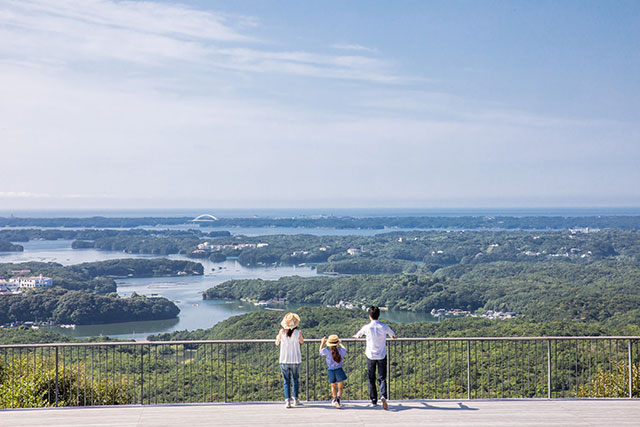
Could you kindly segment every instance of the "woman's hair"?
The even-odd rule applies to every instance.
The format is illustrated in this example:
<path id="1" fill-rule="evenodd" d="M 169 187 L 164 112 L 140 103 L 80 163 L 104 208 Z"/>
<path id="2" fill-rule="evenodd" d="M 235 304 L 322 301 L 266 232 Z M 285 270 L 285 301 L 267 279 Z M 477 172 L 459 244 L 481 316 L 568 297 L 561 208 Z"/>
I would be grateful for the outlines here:
<path id="1" fill-rule="evenodd" d="M 342 360 L 342 358 L 338 350 L 338 347 L 336 346 L 332 346 L 334 347 L 330 347 L 330 348 L 332 355 L 333 360 L 337 363 L 340 363 Z"/>
<path id="2" fill-rule="evenodd" d="M 287 337 L 291 337 L 295 329 L 297 329 L 297 327 L 296 327 L 292 329 L 286 329 Z"/>

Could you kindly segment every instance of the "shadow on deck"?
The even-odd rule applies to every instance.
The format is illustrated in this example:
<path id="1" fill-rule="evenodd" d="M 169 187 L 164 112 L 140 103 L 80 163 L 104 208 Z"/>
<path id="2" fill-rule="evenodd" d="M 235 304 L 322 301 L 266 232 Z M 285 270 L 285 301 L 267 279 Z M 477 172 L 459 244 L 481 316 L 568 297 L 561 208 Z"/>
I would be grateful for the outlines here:
<path id="1" fill-rule="evenodd" d="M 392 401 L 387 412 L 377 408 L 368 408 L 365 402 L 344 402 L 343 409 L 339 410 L 327 403 L 314 402 L 304 403 L 301 407 L 286 409 L 282 403 L 241 403 L 104 407 L 30 409 L 8 410 L 0 411 L 0 425 L 4 427 L 35 426 L 40 425 L 49 427 L 102 426 L 190 426 L 261 426 L 303 425 L 307 427 L 336 425 L 385 426 L 413 426 L 417 425 L 452 426 L 597 426 L 637 426 L 640 418 L 640 401 L 636 400 L 483 400 L 459 401 L 439 400 L 435 401 L 421 400 Z"/>

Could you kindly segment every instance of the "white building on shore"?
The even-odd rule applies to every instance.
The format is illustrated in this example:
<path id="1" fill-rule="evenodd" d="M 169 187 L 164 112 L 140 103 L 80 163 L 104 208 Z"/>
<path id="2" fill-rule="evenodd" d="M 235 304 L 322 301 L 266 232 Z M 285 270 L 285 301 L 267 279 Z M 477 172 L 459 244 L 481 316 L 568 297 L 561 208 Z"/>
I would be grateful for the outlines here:
<path id="1" fill-rule="evenodd" d="M 51 277 L 46 277 L 42 275 L 37 276 L 23 277 L 25 276 L 13 277 L 8 280 L 9 284 L 17 288 L 27 288 L 48 287 L 52 287 L 53 285 Z"/>

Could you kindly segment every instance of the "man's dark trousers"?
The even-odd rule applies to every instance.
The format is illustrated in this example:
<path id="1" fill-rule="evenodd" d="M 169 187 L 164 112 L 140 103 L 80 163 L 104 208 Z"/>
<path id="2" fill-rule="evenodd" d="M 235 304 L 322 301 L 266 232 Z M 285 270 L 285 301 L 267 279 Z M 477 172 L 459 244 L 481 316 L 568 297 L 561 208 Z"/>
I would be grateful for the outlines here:
<path id="1" fill-rule="evenodd" d="M 385 358 L 380 360 L 372 360 L 367 357 L 367 367 L 369 383 L 369 395 L 370 399 L 373 403 L 377 403 L 378 397 L 376 385 L 376 378 L 380 385 L 380 396 L 383 397 L 388 398 L 387 391 L 386 376 L 387 378 L 387 358 L 385 355 Z M 376 368 L 377 370 L 377 376 L 376 373 Z"/>

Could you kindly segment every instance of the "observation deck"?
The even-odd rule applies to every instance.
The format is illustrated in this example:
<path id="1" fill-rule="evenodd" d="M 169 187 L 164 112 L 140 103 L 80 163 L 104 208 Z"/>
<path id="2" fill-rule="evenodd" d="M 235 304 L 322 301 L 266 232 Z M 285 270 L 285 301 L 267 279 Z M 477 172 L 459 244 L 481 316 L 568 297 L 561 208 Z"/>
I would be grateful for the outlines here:
<path id="1" fill-rule="evenodd" d="M 495 427 L 572 426 L 637 426 L 640 418 L 640 402 L 633 400 L 476 400 L 468 401 L 436 400 L 414 400 L 390 401 L 389 411 L 368 408 L 363 401 L 346 402 L 341 410 L 336 409 L 328 403 L 304 402 L 302 407 L 285 409 L 281 403 L 226 403 L 179 405 L 30 409 L 21 409 L 0 411 L 0 424 L 4 427 L 23 427 L 39 425 L 50 427 L 103 426 L 136 427 L 159 426 L 254 426 L 258 427 L 295 426 L 302 425 L 307 427 L 344 425 L 365 426 L 415 426 L 424 425 L 442 427 L 479 426 Z"/>
<path id="2" fill-rule="evenodd" d="M 302 361 L 300 369 L 300 396 L 303 407 L 284 409 L 277 348 L 272 340 L 226 340 L 143 342 L 69 343 L 0 345 L 0 426 L 54 426 L 107 425 L 130 426 L 167 425 L 261 425 L 411 425 L 562 426 L 637 425 L 640 418 L 640 337 L 504 337 L 406 338 L 387 341 L 387 372 L 390 407 L 388 411 L 366 407 L 367 383 L 364 340 L 343 339 L 349 350 L 345 358 L 346 380 L 342 411 L 329 404 L 330 395 L 324 359 L 318 355 L 318 340 L 308 339 L 302 346 Z"/>

